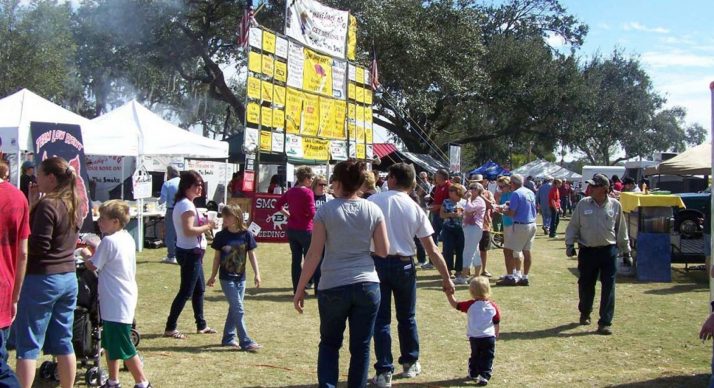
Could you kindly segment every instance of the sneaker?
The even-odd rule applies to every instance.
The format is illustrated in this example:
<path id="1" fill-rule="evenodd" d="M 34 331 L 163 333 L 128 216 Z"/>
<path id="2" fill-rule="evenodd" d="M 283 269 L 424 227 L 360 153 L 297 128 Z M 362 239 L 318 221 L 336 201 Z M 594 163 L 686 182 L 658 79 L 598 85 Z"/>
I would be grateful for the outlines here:
<path id="1" fill-rule="evenodd" d="M 521 278 L 517 281 L 517 285 L 520 286 L 529 286 L 529 279 L 527 278 Z"/>
<path id="2" fill-rule="evenodd" d="M 147 386 L 144 388 L 153 388 L 150 382 L 148 382 Z M 137 384 L 133 387 L 136 388 L 140 388 L 142 387 L 138 384 Z"/>
<path id="3" fill-rule="evenodd" d="M 590 325 L 591 321 L 591 319 L 589 315 L 581 314 L 580 317 L 579 321 L 580 325 Z"/>
<path id="4" fill-rule="evenodd" d="M 514 278 L 510 276 L 508 276 L 496 282 L 497 287 L 498 286 L 516 286 L 519 282 Z"/>
<path id="5" fill-rule="evenodd" d="M 475 380 L 477 386 L 484 386 L 488 385 L 488 382 L 489 380 L 480 375 L 479 374 Z"/>
<path id="6" fill-rule="evenodd" d="M 413 378 L 420 374 L 422 370 L 419 362 L 418 360 L 413 363 L 409 364 L 409 363 L 402 364 L 403 368 L 403 370 L 402 377 L 407 378 Z"/>
<path id="7" fill-rule="evenodd" d="M 391 387 L 392 383 L 392 372 L 388 371 L 378 374 L 373 378 L 371 382 L 378 387 L 382 388 L 387 387 Z"/>
<path id="8" fill-rule="evenodd" d="M 176 258 L 174 257 L 166 257 L 161 260 L 161 263 L 170 264 L 178 264 Z"/>
<path id="9" fill-rule="evenodd" d="M 108 381 L 107 381 L 98 388 L 121 388 L 121 384 L 119 383 L 111 383 Z"/>
<path id="10" fill-rule="evenodd" d="M 461 275 L 459 275 L 453 280 L 454 284 L 466 284 L 468 283 L 466 278 Z"/>
<path id="11" fill-rule="evenodd" d="M 424 270 L 429 270 L 434 269 L 434 268 L 433 264 L 426 262 L 428 263 L 422 264 L 420 268 Z"/>
<path id="12" fill-rule="evenodd" d="M 597 333 L 601 335 L 612 335 L 611 325 L 598 325 Z"/>
<path id="13" fill-rule="evenodd" d="M 492 274 L 487 271 L 485 271 L 481 273 L 481 277 L 482 276 L 490 278 L 492 277 Z"/>

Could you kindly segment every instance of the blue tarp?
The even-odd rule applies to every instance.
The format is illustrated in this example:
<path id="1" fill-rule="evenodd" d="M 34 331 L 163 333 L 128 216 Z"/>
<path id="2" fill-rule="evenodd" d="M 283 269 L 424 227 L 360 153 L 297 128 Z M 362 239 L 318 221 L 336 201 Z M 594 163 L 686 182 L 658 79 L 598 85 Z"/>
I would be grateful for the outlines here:
<path id="1" fill-rule="evenodd" d="M 509 170 L 501 166 L 497 163 L 490 160 L 478 168 L 477 168 L 469 172 L 469 174 L 479 174 L 483 175 L 486 179 L 493 180 L 497 179 L 498 176 L 504 176 L 502 175 L 510 176 L 511 174 Z"/>

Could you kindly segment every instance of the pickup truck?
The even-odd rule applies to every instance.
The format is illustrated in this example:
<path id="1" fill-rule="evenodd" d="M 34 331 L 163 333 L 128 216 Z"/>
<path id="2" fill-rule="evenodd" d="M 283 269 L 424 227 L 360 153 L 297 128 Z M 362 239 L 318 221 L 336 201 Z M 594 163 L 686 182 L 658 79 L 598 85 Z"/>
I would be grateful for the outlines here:
<path id="1" fill-rule="evenodd" d="M 689 193 L 675 194 L 680 196 L 686 207 L 685 209 L 675 209 L 674 218 L 672 246 L 673 250 L 672 261 L 682 263 L 705 263 L 703 234 L 705 223 L 710 223 L 711 211 L 711 193 L 708 188 L 707 191 L 698 193 Z"/>

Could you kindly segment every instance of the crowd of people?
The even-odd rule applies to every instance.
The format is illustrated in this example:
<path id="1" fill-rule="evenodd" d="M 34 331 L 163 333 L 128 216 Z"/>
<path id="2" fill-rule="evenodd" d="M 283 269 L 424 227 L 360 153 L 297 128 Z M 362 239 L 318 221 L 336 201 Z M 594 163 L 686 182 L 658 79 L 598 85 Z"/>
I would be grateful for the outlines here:
<path id="1" fill-rule="evenodd" d="M 347 385 L 361 388 L 369 382 L 370 342 L 374 343 L 375 356 L 373 385 L 390 387 L 395 370 L 390 325 L 394 305 L 400 352 L 397 362 L 405 379 L 422 374 L 418 328 L 416 317 L 416 268 L 437 269 L 448 304 L 467 315 L 466 334 L 472 347 L 468 363 L 469 377 L 482 387 L 490 381 L 501 317 L 498 305 L 492 300 L 487 265 L 492 233 L 502 233 L 506 272 L 495 284 L 499 286 L 529 286 L 533 244 L 537 233 L 536 214 L 542 214 L 544 234 L 555 238 L 560 215 L 572 216 L 565 232 L 566 255 L 578 257 L 580 324 L 590 325 L 597 279 L 602 285 L 597 333 L 612 335 L 617 254 L 629 255 L 630 249 L 622 209 L 616 198 L 620 191 L 634 190 L 631 182 L 596 174 L 588 183 L 588 196 L 574 206 L 576 188 L 569 182 L 546 177 L 541 184 L 517 174 L 490 180 L 476 173 L 466 179 L 439 169 L 432 178 L 424 171 L 417 176 L 412 165 L 393 164 L 385 178 L 367 169 L 366 164 L 355 161 L 338 162 L 331 177 L 316 176 L 308 166 L 295 170 L 296 184 L 280 196 L 276 204 L 288 219 L 287 232 L 291 254 L 291 272 L 294 309 L 303 314 L 307 292 L 314 287 L 320 319 L 320 340 L 317 361 L 318 385 L 333 388 L 339 380 L 338 361 L 345 330 L 349 327 L 350 357 Z M 73 386 L 77 367 L 72 342 L 72 321 L 78 295 L 74 254 L 81 222 L 79 200 L 75 191 L 76 173 L 62 158 L 48 158 L 38 165 L 36 183 L 28 180 L 26 194 L 0 180 L 3 228 L 13 231 L 13 243 L 0 245 L 3 258 L 14 258 L 3 275 L 13 287 L 3 288 L 0 306 L 0 386 L 31 387 L 40 350 L 56 357 L 60 386 Z M 167 204 L 167 261 L 180 265 L 179 289 L 170 307 L 163 336 L 180 340 L 188 337 L 177 325 L 185 304 L 191 299 L 197 335 L 218 333 L 207 324 L 203 311 L 205 287 L 214 287 L 217 276 L 228 305 L 221 345 L 238 350 L 255 352 L 263 347 L 248 335 L 244 309 L 247 263 L 252 267 L 254 287 L 262 286 L 255 238 L 245 225 L 243 209 L 232 203 L 221 208 L 223 226 L 210 243 L 214 253 L 210 276 L 205 280 L 202 262 L 208 243 L 205 234 L 215 228 L 215 221 L 199 213 L 193 202 L 203 191 L 203 178 L 195 171 L 178 172 L 170 166 L 160 199 Z M 128 367 L 137 388 L 151 387 L 129 335 L 138 298 L 133 238 L 124 230 L 129 220 L 129 208 L 124 201 L 111 200 L 100 206 L 98 224 L 104 237 L 86 258 L 87 268 L 99 271 L 99 296 L 109 379 L 103 387 L 120 388 L 118 373 L 120 360 Z M 5 361 L 9 325 L 14 322 L 17 365 L 15 375 Z M 470 299 L 457 301 L 454 286 L 467 283 Z M 704 325 L 702 337 L 714 334 L 713 324 Z M 8 168 L 0 161 L 0 174 Z"/>

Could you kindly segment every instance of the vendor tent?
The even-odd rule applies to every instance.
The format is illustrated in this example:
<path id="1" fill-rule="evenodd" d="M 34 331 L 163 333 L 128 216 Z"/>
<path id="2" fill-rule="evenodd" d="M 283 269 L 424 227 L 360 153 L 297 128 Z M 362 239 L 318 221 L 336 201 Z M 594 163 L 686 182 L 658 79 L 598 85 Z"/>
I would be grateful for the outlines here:
<path id="1" fill-rule="evenodd" d="M 481 166 L 470 171 L 468 175 L 479 174 L 483 175 L 486 179 L 490 180 L 494 180 L 501 176 L 505 175 L 507 176 L 511 175 L 511 172 L 497 163 L 490 160 Z"/>
<path id="2" fill-rule="evenodd" d="M 689 149 L 681 153 L 676 156 L 661 163 L 655 167 L 648 167 L 645 171 L 645 175 L 653 175 L 657 174 L 668 175 L 711 175 L 711 143 L 705 143 Z"/>
<path id="3" fill-rule="evenodd" d="M 515 174 L 519 174 L 525 176 L 531 176 L 535 178 L 545 178 L 547 175 L 556 178 L 571 180 L 579 179 L 583 176 L 579 174 L 562 167 L 556 164 L 543 159 L 537 159 L 526 164 L 512 171 Z"/>
<path id="4" fill-rule="evenodd" d="M 87 147 L 91 146 L 106 155 L 143 156 L 181 156 L 186 158 L 203 159 L 226 159 L 228 155 L 228 142 L 214 140 L 190 132 L 174 125 L 152 112 L 133 99 L 124 105 L 91 121 L 92 139 L 100 139 L 111 138 L 116 140 L 111 142 L 99 141 L 95 144 L 87 144 Z"/>
<path id="5" fill-rule="evenodd" d="M 380 158 L 380 165 L 376 168 L 382 171 L 386 171 L 391 165 L 404 162 L 414 165 L 417 172 L 422 171 L 426 171 L 432 175 L 439 169 L 443 169 L 448 170 L 448 166 L 444 163 L 439 161 L 428 154 L 419 154 L 406 151 L 399 151 L 392 143 L 375 143 L 373 146 L 374 154 Z"/>

